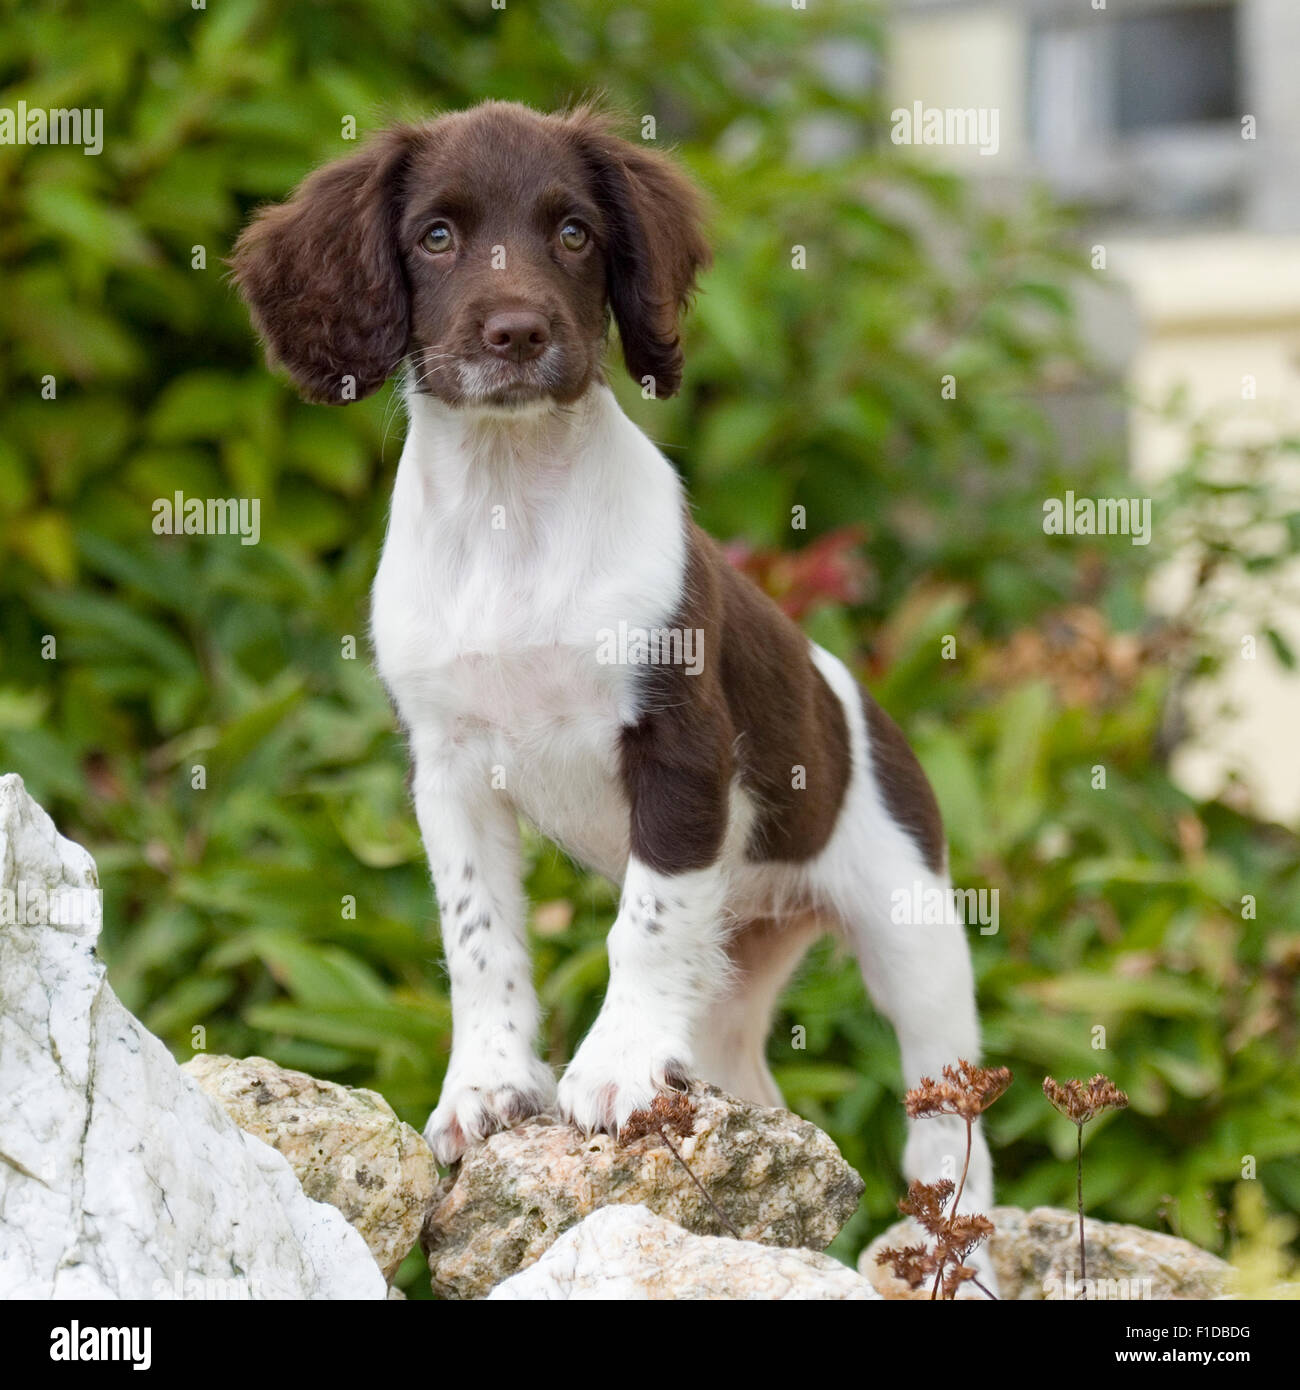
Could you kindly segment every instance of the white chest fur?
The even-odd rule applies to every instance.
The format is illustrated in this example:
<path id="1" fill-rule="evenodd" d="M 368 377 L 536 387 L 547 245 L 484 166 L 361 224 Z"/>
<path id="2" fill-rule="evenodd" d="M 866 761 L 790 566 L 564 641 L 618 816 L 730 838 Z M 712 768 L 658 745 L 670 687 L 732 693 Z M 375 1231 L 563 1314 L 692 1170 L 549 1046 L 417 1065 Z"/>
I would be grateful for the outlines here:
<path id="1" fill-rule="evenodd" d="M 411 424 L 395 482 L 389 528 L 373 591 L 372 628 L 378 666 L 418 751 L 454 748 L 458 758 L 471 760 L 538 828 L 602 871 L 617 873 L 626 854 L 626 813 L 617 776 L 618 730 L 637 716 L 636 667 L 605 663 L 610 631 L 667 625 L 680 600 L 685 554 L 681 486 L 673 469 L 600 385 L 572 408 L 519 418 L 467 416 L 420 395 L 410 400 Z"/>

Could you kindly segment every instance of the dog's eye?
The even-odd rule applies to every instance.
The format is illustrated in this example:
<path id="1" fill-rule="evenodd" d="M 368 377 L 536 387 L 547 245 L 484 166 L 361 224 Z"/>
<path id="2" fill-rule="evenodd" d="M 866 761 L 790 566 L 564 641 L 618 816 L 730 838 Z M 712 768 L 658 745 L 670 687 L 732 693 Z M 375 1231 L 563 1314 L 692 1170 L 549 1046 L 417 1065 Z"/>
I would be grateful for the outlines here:
<path id="1" fill-rule="evenodd" d="M 585 228 L 576 222 L 570 221 L 563 225 L 559 234 L 560 241 L 565 248 L 574 252 L 582 250 L 588 242 L 588 234 Z"/>
<path id="2" fill-rule="evenodd" d="M 429 229 L 422 240 L 422 245 L 425 250 L 433 254 L 440 254 L 451 249 L 454 244 L 454 239 L 450 226 L 444 222 L 437 222 Z"/>

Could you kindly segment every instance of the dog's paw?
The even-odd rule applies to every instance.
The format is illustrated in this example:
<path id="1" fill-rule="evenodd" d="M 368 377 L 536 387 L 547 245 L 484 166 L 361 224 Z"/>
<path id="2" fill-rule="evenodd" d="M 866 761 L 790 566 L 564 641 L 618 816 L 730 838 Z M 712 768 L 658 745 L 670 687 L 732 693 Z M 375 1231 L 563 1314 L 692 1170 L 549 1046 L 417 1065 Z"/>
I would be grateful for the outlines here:
<path id="1" fill-rule="evenodd" d="M 510 1068 L 461 1070 L 452 1062 L 437 1105 L 423 1132 L 439 1164 L 448 1165 L 460 1159 L 471 1144 L 547 1110 L 555 1098 L 555 1078 L 549 1067 L 531 1054 Z"/>
<path id="2" fill-rule="evenodd" d="M 598 1025 L 579 1048 L 561 1080 L 556 1098 L 559 1116 L 586 1134 L 601 1132 L 616 1135 L 634 1112 L 648 1107 L 659 1093 L 685 1090 L 692 1073 L 688 1050 L 665 1039 L 635 1041 L 626 1037 L 619 1039 L 617 1029 L 603 1029 Z"/>

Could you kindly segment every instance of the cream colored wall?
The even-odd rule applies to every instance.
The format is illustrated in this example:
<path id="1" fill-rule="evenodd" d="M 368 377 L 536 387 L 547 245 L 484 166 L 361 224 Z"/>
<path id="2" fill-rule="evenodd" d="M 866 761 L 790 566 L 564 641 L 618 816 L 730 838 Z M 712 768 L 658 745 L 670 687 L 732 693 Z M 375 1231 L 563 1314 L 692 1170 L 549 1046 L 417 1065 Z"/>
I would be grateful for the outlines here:
<path id="1" fill-rule="evenodd" d="M 1300 237 L 1235 234 L 1110 240 L 1101 233 L 1108 255 L 1108 272 L 1129 287 L 1136 301 L 1142 328 L 1129 379 L 1137 400 L 1160 401 L 1180 382 L 1188 388 L 1193 414 L 1221 408 L 1229 418 L 1228 430 L 1240 442 L 1273 440 L 1283 427 L 1300 431 Z M 890 109 L 921 101 L 926 107 L 993 108 L 999 110 L 1000 157 L 989 159 L 972 147 L 917 147 L 916 153 L 971 174 L 1032 173 L 1027 142 L 1027 44 L 1023 7 L 991 0 L 975 9 L 896 10 L 891 26 L 888 92 Z M 1260 632 L 1255 661 L 1238 660 L 1215 685 L 1195 691 L 1190 711 L 1199 731 L 1175 758 L 1174 776 L 1193 794 L 1208 796 L 1223 792 L 1234 769 L 1239 770 L 1255 807 L 1265 815 L 1300 825 L 1300 680 L 1277 665 Z M 1185 440 L 1178 430 L 1156 423 L 1146 411 L 1132 411 L 1131 450 L 1136 475 L 1151 480 L 1178 463 Z M 1153 584 L 1153 607 L 1171 606 L 1188 575 L 1175 564 Z M 1280 5 L 1300 5 L 1300 0 L 1258 0 L 1248 9 L 1251 25 L 1261 24 Z M 1300 606 L 1297 602 L 1277 624 L 1300 652 Z M 1247 625 L 1234 614 L 1224 628 L 1235 643 Z M 1255 377 L 1256 401 L 1242 400 L 1242 378 Z M 1236 707 L 1236 716 L 1226 721 L 1218 710 L 1225 701 Z M 1254 49 L 1270 54 L 1274 45 L 1255 41 Z M 1277 466 L 1295 471 L 1300 463 L 1286 459 Z M 1291 582 L 1300 588 L 1299 560 Z"/>
<path id="2" fill-rule="evenodd" d="M 1244 444 L 1266 444 L 1288 430 L 1300 436 L 1300 237 L 1227 234 L 1212 237 L 1148 238 L 1107 244 L 1109 270 L 1131 287 L 1140 317 L 1143 336 L 1129 378 L 1137 401 L 1160 402 L 1180 383 L 1187 389 L 1192 411 L 1221 413 L 1224 438 Z M 1219 794 L 1238 769 L 1258 811 L 1291 824 L 1300 824 L 1300 677 L 1281 668 L 1249 616 L 1252 593 L 1238 590 L 1221 630 L 1239 653 L 1243 635 L 1256 637 L 1254 660 L 1239 655 L 1216 682 L 1195 692 L 1190 708 L 1197 734 L 1175 757 L 1174 775 L 1197 796 Z M 1155 479 L 1178 465 L 1186 445 L 1183 432 L 1137 407 L 1132 414 L 1131 449 L 1137 477 Z M 1163 609 L 1175 603 L 1189 576 L 1176 566 L 1158 578 L 1152 592 L 1153 605 Z M 1300 460 L 1281 454 L 1273 462 L 1278 484 L 1300 503 Z M 1300 608 L 1292 598 L 1278 616 L 1277 626 L 1300 653 Z M 1300 558 L 1281 581 L 1292 595 L 1300 593 Z M 1253 378 L 1254 400 L 1243 399 L 1244 378 Z M 1236 712 L 1225 719 L 1224 703 Z"/>
<path id="3" fill-rule="evenodd" d="M 910 108 L 918 100 L 930 108 L 998 109 L 1000 146 L 997 158 L 984 156 L 971 146 L 918 146 L 923 155 L 950 166 L 995 165 L 1000 173 L 1025 157 L 1025 39 L 1023 23 L 996 6 L 978 11 L 899 16 L 891 29 L 888 87 L 889 108 Z"/>

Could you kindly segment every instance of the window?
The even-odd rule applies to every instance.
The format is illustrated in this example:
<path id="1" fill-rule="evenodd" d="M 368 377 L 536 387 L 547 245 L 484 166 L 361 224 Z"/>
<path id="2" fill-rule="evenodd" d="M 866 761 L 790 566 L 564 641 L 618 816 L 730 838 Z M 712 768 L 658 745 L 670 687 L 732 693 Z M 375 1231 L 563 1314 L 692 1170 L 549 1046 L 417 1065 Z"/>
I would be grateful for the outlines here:
<path id="1" fill-rule="evenodd" d="M 1031 30 L 1030 53 L 1031 124 L 1037 145 L 1049 147 L 1095 140 L 1100 136 L 1116 138 L 1164 128 L 1237 120 L 1242 108 L 1235 4 L 1150 6 L 1140 13 L 1087 12 L 1085 19 L 1066 23 L 1040 22 Z"/>
<path id="2" fill-rule="evenodd" d="M 1119 18 L 1115 37 L 1115 127 L 1121 134 L 1150 128 L 1235 119 L 1241 111 L 1238 83 L 1237 38 L 1234 7 L 1228 4 L 1213 7 L 1197 6 Z"/>
<path id="3" fill-rule="evenodd" d="M 1032 21 L 1029 34 L 1028 115 L 1030 139 L 1043 172 L 1061 195 L 1115 215 L 1162 221 L 1194 217 L 1233 220 L 1241 214 L 1248 172 L 1239 121 L 1247 106 L 1241 72 L 1237 4 L 1164 0 L 1113 0 L 1106 11 L 1056 6 Z"/>

